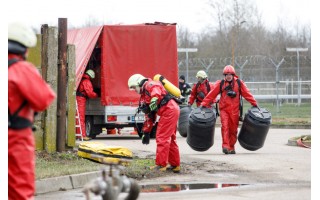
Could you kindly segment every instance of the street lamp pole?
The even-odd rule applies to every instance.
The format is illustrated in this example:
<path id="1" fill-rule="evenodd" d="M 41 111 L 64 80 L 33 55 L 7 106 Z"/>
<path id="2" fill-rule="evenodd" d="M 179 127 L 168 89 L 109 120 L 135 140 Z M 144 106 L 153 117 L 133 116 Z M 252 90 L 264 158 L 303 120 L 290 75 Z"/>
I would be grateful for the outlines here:
<path id="1" fill-rule="evenodd" d="M 184 81 L 188 82 L 188 72 L 189 74 L 188 69 L 188 58 L 189 60 L 188 56 L 188 52 L 196 52 L 199 50 L 196 48 L 178 48 L 178 52 L 185 52 L 186 54 L 186 80 Z"/>
<path id="2" fill-rule="evenodd" d="M 300 106 L 301 102 L 301 97 L 300 99 L 301 94 L 301 90 L 300 75 L 299 57 L 299 52 L 307 52 L 308 50 L 308 48 L 286 48 L 286 51 L 289 52 L 296 52 L 297 54 L 297 71 L 298 87 L 298 106 Z"/>
<path id="3" fill-rule="evenodd" d="M 232 66 L 234 66 L 234 50 L 235 52 L 234 48 L 234 44 L 235 42 L 234 41 L 234 36 L 235 38 L 234 34 L 235 36 L 234 32 L 236 31 L 232 30 Z M 234 27 L 233 28 L 234 30 Z"/>

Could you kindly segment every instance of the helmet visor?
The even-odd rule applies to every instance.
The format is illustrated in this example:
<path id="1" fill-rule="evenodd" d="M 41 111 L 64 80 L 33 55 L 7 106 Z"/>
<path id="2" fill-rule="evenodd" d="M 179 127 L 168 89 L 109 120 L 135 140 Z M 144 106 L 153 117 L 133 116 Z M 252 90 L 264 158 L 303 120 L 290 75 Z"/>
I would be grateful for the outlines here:
<path id="1" fill-rule="evenodd" d="M 130 86 L 129 90 L 137 92 L 139 95 L 140 93 L 140 87 L 138 86 Z"/>
<path id="2" fill-rule="evenodd" d="M 136 86 L 131 86 L 130 85 L 129 90 L 135 90 L 136 88 Z"/>

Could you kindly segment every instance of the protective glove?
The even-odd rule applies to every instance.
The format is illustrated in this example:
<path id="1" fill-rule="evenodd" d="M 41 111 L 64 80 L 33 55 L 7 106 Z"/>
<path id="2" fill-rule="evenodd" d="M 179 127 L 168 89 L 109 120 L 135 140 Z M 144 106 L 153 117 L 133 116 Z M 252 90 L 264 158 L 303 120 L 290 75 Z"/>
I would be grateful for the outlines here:
<path id="1" fill-rule="evenodd" d="M 252 108 L 257 108 L 260 112 L 260 107 L 257 105 L 252 105 Z"/>
<path id="2" fill-rule="evenodd" d="M 151 111 L 156 111 L 157 109 L 157 102 L 158 98 L 157 97 L 153 97 L 151 100 L 150 105 L 149 106 Z"/>
<path id="3" fill-rule="evenodd" d="M 243 117 L 241 116 L 239 116 L 239 121 L 243 122 Z"/>
<path id="4" fill-rule="evenodd" d="M 185 93 L 186 95 L 190 95 L 191 94 L 191 90 L 192 89 L 188 88 Z"/>
<path id="5" fill-rule="evenodd" d="M 142 144 L 144 144 L 148 145 L 150 141 L 150 133 L 143 133 L 142 140 Z"/>

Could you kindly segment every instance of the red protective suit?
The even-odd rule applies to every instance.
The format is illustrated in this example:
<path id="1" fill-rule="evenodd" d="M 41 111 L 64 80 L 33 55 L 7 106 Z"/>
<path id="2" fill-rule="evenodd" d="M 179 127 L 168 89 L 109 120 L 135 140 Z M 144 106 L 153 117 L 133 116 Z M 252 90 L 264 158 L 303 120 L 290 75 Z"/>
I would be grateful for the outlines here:
<path id="1" fill-rule="evenodd" d="M 9 54 L 7 59 L 12 59 L 14 58 L 22 60 L 11 65 L 8 70 L 8 107 L 12 116 L 26 99 L 27 103 L 18 114 L 18 116 L 28 119 L 32 123 L 34 119 L 34 112 L 37 112 L 45 110 L 55 98 L 55 94 L 48 84 L 44 81 L 35 67 L 30 63 L 23 61 L 22 57 L 13 54 Z M 8 195 L 10 200 L 20 200 L 33 199 L 35 188 L 34 184 L 35 182 L 35 154 L 34 156 L 35 146 L 34 137 L 30 126 L 29 128 L 17 129 L 8 128 Z"/>
<path id="2" fill-rule="evenodd" d="M 157 145 L 156 154 L 156 165 L 161 166 L 167 166 L 168 162 L 172 166 L 180 166 L 180 155 L 179 150 L 176 139 L 177 124 L 180 114 L 180 110 L 178 105 L 172 98 L 168 103 L 161 107 L 157 112 L 160 117 L 157 128 L 156 135 L 156 141 Z M 141 95 L 141 101 L 147 105 L 149 105 L 152 98 L 157 96 L 158 100 L 157 105 L 159 105 L 161 101 L 167 93 L 167 92 L 161 83 L 157 81 L 153 81 L 152 79 L 147 79 L 149 80 L 143 84 Z M 146 116 L 146 120 L 143 127 L 143 131 L 150 133 L 152 129 L 152 125 L 157 117 L 154 116 Z"/>
<path id="3" fill-rule="evenodd" d="M 195 83 L 192 88 L 191 94 L 190 95 L 188 104 L 192 105 L 194 102 L 195 100 L 196 102 L 197 107 L 199 107 L 205 96 L 209 93 L 207 85 L 209 84 L 210 90 L 210 92 L 213 88 L 213 84 L 208 81 L 208 79 L 205 79 L 197 88 L 198 83 Z M 202 96 L 204 97 L 201 97 Z"/>
<path id="4" fill-rule="evenodd" d="M 222 89 L 222 93 L 219 102 L 219 107 L 222 127 L 221 125 L 221 129 L 222 137 L 223 141 L 222 148 L 226 148 L 229 150 L 235 150 L 234 146 L 237 140 L 237 130 L 239 123 L 239 112 L 240 112 L 239 108 L 240 102 L 239 91 L 239 87 L 237 83 L 237 77 L 235 76 L 232 82 L 228 83 L 225 79 Z M 205 106 L 203 107 L 208 107 L 213 100 L 220 94 L 220 87 L 221 79 L 215 82 L 213 90 L 212 89 L 200 105 Z M 241 94 L 247 101 L 251 103 L 252 106 L 257 106 L 257 102 L 243 81 L 241 79 Z M 237 93 L 236 97 L 232 98 L 227 95 L 227 91 L 224 88 L 231 84 L 234 91 Z"/>
<path id="5" fill-rule="evenodd" d="M 86 74 L 84 74 L 80 83 L 77 90 L 77 94 L 76 98 L 77 102 L 80 120 L 81 130 L 82 128 L 82 136 L 85 137 L 86 137 L 85 116 L 86 108 L 86 99 L 89 98 L 95 98 L 99 96 L 93 91 L 93 87 L 91 81 L 90 82 L 90 77 Z M 76 132 L 80 134 L 80 130 L 77 128 Z"/>

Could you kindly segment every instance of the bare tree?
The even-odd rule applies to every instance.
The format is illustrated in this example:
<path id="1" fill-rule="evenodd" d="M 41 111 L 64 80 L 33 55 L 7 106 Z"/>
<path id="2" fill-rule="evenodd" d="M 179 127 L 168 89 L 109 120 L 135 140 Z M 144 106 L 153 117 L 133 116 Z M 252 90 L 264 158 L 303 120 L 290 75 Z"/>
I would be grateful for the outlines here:
<path id="1" fill-rule="evenodd" d="M 209 10 L 213 20 L 209 27 L 212 28 L 191 37 L 188 32 L 184 32 L 178 36 L 181 46 L 178 47 L 194 46 L 198 48 L 198 53 L 194 54 L 194 65 L 190 64 L 189 72 L 198 69 L 202 65 L 196 62 L 198 58 L 200 63 L 205 58 L 207 63 L 214 61 L 216 66 L 210 69 L 210 74 L 219 74 L 223 66 L 221 65 L 231 64 L 233 55 L 236 62 L 241 65 L 245 60 L 249 60 L 249 64 L 247 64 L 243 73 L 247 80 L 256 81 L 260 80 L 262 81 L 273 80 L 275 76 L 275 69 L 269 59 L 271 58 L 278 64 L 283 57 L 285 61 L 281 67 L 281 80 L 285 80 L 291 77 L 295 77 L 296 55 L 289 55 L 285 50 L 286 47 L 308 47 L 309 51 L 300 59 L 303 79 L 310 80 L 311 53 L 311 30 L 310 25 L 301 26 L 298 22 L 293 29 L 284 19 L 279 17 L 277 27 L 274 29 L 267 28 L 262 21 L 262 16 L 254 2 L 249 0 L 209 0 L 208 4 Z"/>
<path id="2" fill-rule="evenodd" d="M 192 48 L 196 47 L 196 38 L 194 33 L 191 33 L 189 29 L 183 26 L 179 26 L 178 29 L 177 33 L 178 47 L 183 48 Z M 179 58 L 184 59 L 185 59 L 185 54 L 183 53 L 179 53 Z M 193 54 L 195 53 L 189 55 L 190 59 L 191 58 L 197 55 Z"/>

